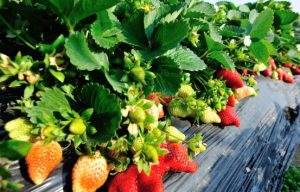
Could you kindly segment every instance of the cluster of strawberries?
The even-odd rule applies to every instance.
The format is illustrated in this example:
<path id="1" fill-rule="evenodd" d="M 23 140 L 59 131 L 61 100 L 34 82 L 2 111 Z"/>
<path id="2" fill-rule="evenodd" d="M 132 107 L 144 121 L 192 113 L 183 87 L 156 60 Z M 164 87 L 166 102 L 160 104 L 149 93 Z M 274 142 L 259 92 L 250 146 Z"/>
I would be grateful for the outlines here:
<path id="1" fill-rule="evenodd" d="M 108 190 L 110 192 L 137 192 L 141 191 L 146 192 L 164 192 L 164 187 L 162 178 L 165 173 L 169 171 L 176 172 L 181 172 L 194 173 L 198 170 L 198 166 L 194 160 L 189 160 L 188 154 L 186 149 L 183 144 L 179 143 L 164 143 L 159 147 L 167 149 L 169 153 L 165 155 L 159 157 L 159 165 L 152 165 L 150 175 L 146 175 L 143 170 L 140 174 L 136 165 L 131 165 L 125 172 L 117 174 L 113 179 L 110 184 Z"/>
<path id="2" fill-rule="evenodd" d="M 281 80 L 287 83 L 293 83 L 295 82 L 293 74 L 294 75 L 299 75 L 300 73 L 300 67 L 291 63 L 284 63 L 283 66 L 280 67 L 276 66 L 275 60 L 271 57 L 270 56 L 269 62 L 270 66 L 262 72 L 263 75 L 277 80 Z"/>
<path id="3" fill-rule="evenodd" d="M 226 85 L 232 89 L 234 93 L 233 95 L 229 96 L 226 108 L 218 113 L 218 114 L 221 119 L 221 124 L 225 126 L 234 125 L 237 127 L 240 127 L 240 120 L 236 111 L 234 108 L 238 102 L 238 100 L 240 100 L 249 96 L 255 96 L 256 92 L 252 87 L 246 86 L 241 78 L 240 74 L 236 71 L 232 71 L 224 69 L 223 69 L 216 71 L 215 76 L 217 78 L 221 78 L 226 81 Z"/>

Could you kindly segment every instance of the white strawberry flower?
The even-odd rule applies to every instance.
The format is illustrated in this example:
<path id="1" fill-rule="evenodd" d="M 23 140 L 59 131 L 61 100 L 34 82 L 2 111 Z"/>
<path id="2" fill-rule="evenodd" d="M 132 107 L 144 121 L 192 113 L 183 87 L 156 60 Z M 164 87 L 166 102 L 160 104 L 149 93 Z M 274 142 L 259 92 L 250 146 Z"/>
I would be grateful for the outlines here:
<path id="1" fill-rule="evenodd" d="M 297 44 L 297 50 L 300 51 L 300 44 Z"/>
<path id="2" fill-rule="evenodd" d="M 244 45 L 248 47 L 250 46 L 252 42 L 250 36 L 245 36 L 244 39 Z"/>

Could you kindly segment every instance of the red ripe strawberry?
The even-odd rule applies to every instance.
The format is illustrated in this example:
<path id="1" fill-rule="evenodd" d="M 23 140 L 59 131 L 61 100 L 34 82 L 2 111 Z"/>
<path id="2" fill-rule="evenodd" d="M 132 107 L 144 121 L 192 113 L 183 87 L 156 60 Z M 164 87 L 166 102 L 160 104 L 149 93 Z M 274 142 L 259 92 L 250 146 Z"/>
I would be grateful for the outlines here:
<path id="1" fill-rule="evenodd" d="M 247 76 L 248 74 L 248 70 L 247 69 L 243 69 L 242 68 L 241 73 L 243 76 Z"/>
<path id="2" fill-rule="evenodd" d="M 278 68 L 277 71 L 278 76 L 278 80 L 283 80 L 284 75 L 285 77 L 285 72 L 282 68 Z"/>
<path id="3" fill-rule="evenodd" d="M 243 87 L 243 82 L 241 78 L 239 73 L 236 71 L 232 71 L 224 69 L 220 69 L 222 70 L 217 71 L 215 75 L 218 78 L 222 77 L 226 82 L 227 86 L 228 86 L 233 89 L 237 89 L 238 88 Z"/>
<path id="4" fill-rule="evenodd" d="M 152 171 L 156 172 L 160 177 L 164 177 L 163 176 L 166 172 L 170 171 L 170 167 L 169 165 L 165 163 L 165 159 L 166 155 L 164 156 L 160 156 L 159 159 L 159 164 L 152 165 L 151 170 Z"/>
<path id="5" fill-rule="evenodd" d="M 292 74 L 288 73 L 287 72 L 283 79 L 283 81 L 287 83 L 291 83 L 291 84 L 295 82 L 295 81 Z"/>
<path id="6" fill-rule="evenodd" d="M 227 105 L 232 106 L 230 107 L 235 107 L 238 103 L 239 102 L 235 99 L 234 95 L 232 95 L 228 97 Z"/>
<path id="7" fill-rule="evenodd" d="M 133 165 L 129 167 L 128 168 L 125 172 L 119 173 L 114 177 L 110 183 L 108 188 L 108 192 L 137 192 L 139 191 L 137 181 L 138 171 L 136 167 L 136 166 Z"/>
<path id="8" fill-rule="evenodd" d="M 293 75 L 299 75 L 300 73 L 300 67 L 295 65 L 294 64 L 291 68 Z"/>
<path id="9" fill-rule="evenodd" d="M 157 104 L 161 103 L 160 102 L 159 96 L 155 93 L 150 93 L 146 99 L 149 100 L 153 101 Z"/>
<path id="10" fill-rule="evenodd" d="M 272 72 L 271 68 L 268 68 L 263 71 L 262 72 L 263 75 L 267 77 L 271 77 L 272 76 Z"/>
<path id="11" fill-rule="evenodd" d="M 293 64 L 294 63 L 287 62 L 289 63 L 284 63 L 283 66 L 287 68 L 292 68 Z"/>
<path id="12" fill-rule="evenodd" d="M 235 125 L 236 127 L 240 127 L 240 121 L 237 113 L 234 108 L 227 105 L 225 109 L 219 112 L 218 113 L 219 117 L 220 115 L 221 120 L 221 124 L 225 126 Z"/>
<path id="13" fill-rule="evenodd" d="M 169 153 L 165 155 L 164 163 L 170 166 L 170 171 L 179 172 L 195 173 L 198 169 L 199 168 L 195 161 L 194 160 L 190 161 L 188 155 L 187 150 L 182 143 L 168 143 L 164 145 L 162 145 L 162 148 L 166 148 L 169 152 Z"/>
<path id="14" fill-rule="evenodd" d="M 271 71 L 275 70 L 276 66 L 275 60 L 271 57 L 270 56 L 269 61 Z"/>
<path id="15" fill-rule="evenodd" d="M 52 141 L 52 142 L 46 145 L 43 141 L 39 141 L 35 143 L 34 143 L 32 147 L 27 155 L 25 159 L 28 168 L 28 172 L 29 176 L 34 183 L 34 184 L 38 185 L 42 183 L 59 163 L 62 159 L 62 149 L 60 145 L 56 142 Z"/>
<path id="16" fill-rule="evenodd" d="M 99 152 L 97 152 L 92 156 L 81 156 L 77 161 L 73 168 L 72 173 L 72 188 L 73 192 L 93 192 L 95 191 L 103 185 L 107 179 L 110 170 L 106 160 Z"/>
<path id="17" fill-rule="evenodd" d="M 137 192 L 141 191 L 150 192 L 163 192 L 164 190 L 164 186 L 162 181 L 162 177 L 158 175 L 155 171 L 151 171 L 149 176 L 144 173 L 143 171 L 139 173 L 136 165 L 131 165 L 124 173 L 120 173 L 115 176 L 109 185 L 108 192 Z"/>
<path id="18" fill-rule="evenodd" d="M 146 175 L 143 170 L 139 175 L 138 178 L 138 185 L 139 191 L 148 192 L 163 192 L 164 190 L 164 185 L 162 179 L 162 177 L 155 172 L 153 171 L 150 172 L 150 175 Z"/>

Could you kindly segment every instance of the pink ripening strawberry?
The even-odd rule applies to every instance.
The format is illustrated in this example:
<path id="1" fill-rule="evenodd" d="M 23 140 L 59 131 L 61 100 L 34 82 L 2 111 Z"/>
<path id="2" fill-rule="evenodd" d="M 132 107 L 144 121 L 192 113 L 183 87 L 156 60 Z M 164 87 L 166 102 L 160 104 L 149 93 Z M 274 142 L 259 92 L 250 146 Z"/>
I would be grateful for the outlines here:
<path id="1" fill-rule="evenodd" d="M 217 71 L 215 75 L 217 78 L 221 78 L 225 80 L 228 87 L 233 88 L 231 89 L 236 89 L 244 86 L 244 85 L 239 73 L 236 71 L 231 71 L 226 69 L 222 69 L 218 71 Z"/>
<path id="2" fill-rule="evenodd" d="M 218 113 L 219 117 L 220 115 L 221 120 L 221 124 L 225 126 L 235 125 L 236 127 L 240 127 L 240 120 L 237 113 L 234 108 L 227 105 L 225 109 L 219 112 Z"/>

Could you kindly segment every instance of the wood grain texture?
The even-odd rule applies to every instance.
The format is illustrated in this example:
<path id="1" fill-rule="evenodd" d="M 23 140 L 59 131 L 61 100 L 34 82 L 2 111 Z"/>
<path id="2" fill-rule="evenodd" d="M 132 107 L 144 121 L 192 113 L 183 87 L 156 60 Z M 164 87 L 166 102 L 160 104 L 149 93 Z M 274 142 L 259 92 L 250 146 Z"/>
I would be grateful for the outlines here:
<path id="1" fill-rule="evenodd" d="M 295 84 L 286 84 L 280 81 L 273 81 L 260 77 L 258 87 L 260 91 L 258 96 L 253 98 L 249 98 L 243 101 L 238 105 L 237 110 L 241 120 L 241 127 L 238 129 L 232 126 L 223 128 L 211 125 L 191 126 L 189 122 L 176 119 L 173 120 L 173 124 L 181 129 L 189 137 L 198 132 L 202 132 L 204 136 L 204 140 L 208 146 L 207 151 L 197 156 L 195 159 L 200 166 L 199 170 L 196 174 L 176 173 L 169 173 L 164 176 L 165 192 L 193 192 L 199 191 L 210 192 L 216 191 L 225 192 L 249 191 L 253 192 L 270 191 L 280 191 L 282 180 L 282 176 L 291 161 L 296 147 L 299 141 L 300 131 L 300 118 L 299 114 L 300 108 L 300 80 Z M 14 176 L 12 180 L 22 182 L 26 187 L 20 191 L 28 192 L 49 191 L 49 192 L 66 191 L 70 191 L 70 171 L 76 160 L 70 152 L 66 151 L 64 160 L 43 184 L 39 186 L 33 186 L 26 175 L 26 169 L 23 162 L 15 162 L 11 167 Z M 6 112 L 1 111 L 0 115 L 0 119 L 6 116 Z M 100 191 L 106 191 L 104 186 Z"/>

